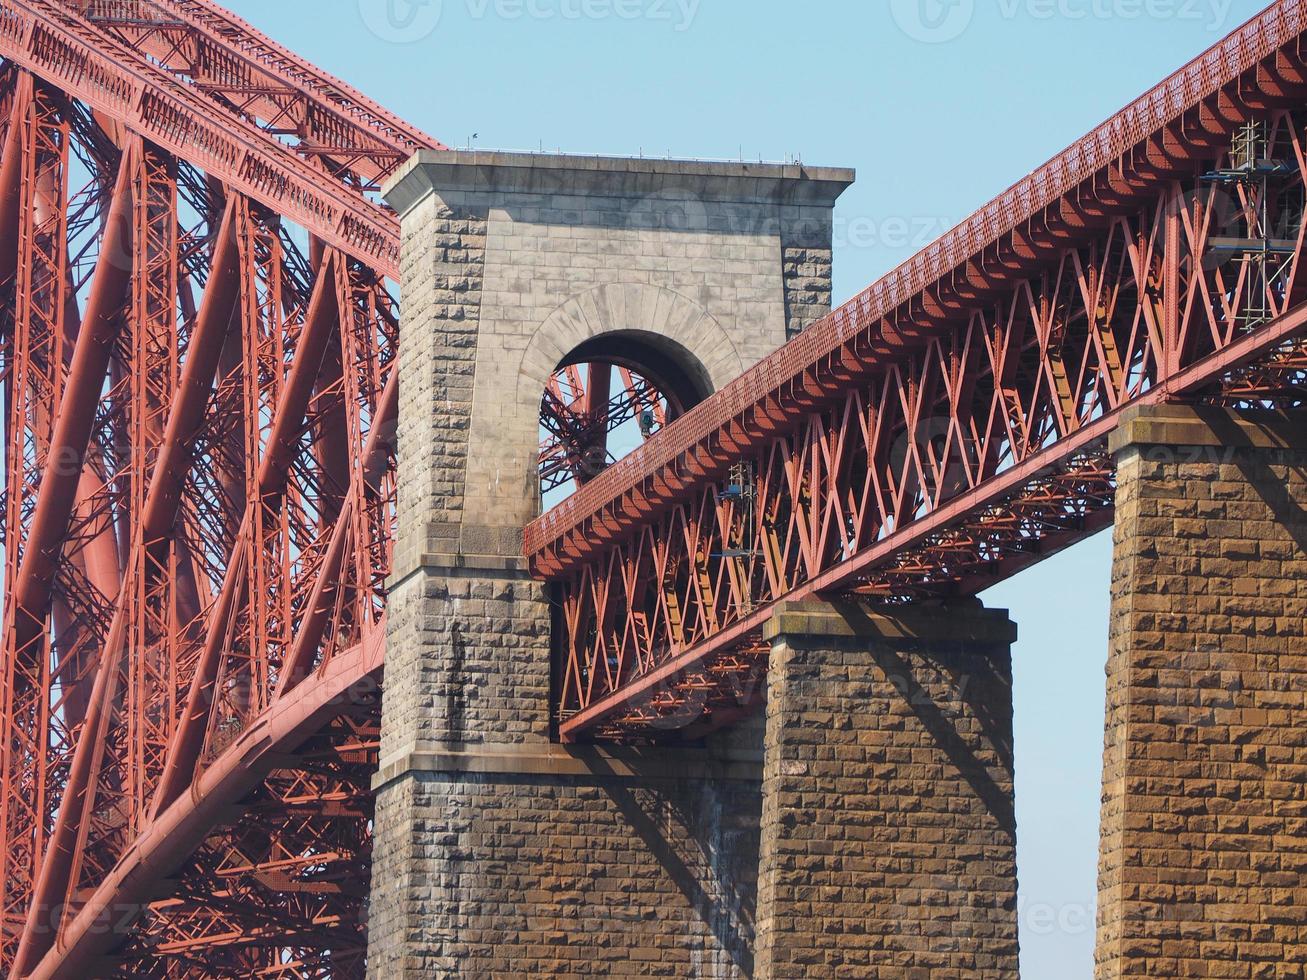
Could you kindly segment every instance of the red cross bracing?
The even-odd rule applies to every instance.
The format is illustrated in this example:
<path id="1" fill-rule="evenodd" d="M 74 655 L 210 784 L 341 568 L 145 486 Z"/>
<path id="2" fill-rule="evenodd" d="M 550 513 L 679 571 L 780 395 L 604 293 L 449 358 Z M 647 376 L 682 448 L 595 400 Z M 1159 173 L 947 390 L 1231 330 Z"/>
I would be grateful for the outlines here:
<path id="1" fill-rule="evenodd" d="M 399 226 L 376 192 L 415 151 L 442 145 L 206 0 L 0 0 L 0 393 L 4 408 L 4 599 L 0 734 L 0 963 L 11 976 L 363 975 L 388 576 L 395 530 Z M 577 491 L 525 530 L 527 559 L 558 600 L 555 720 L 564 741 L 694 739 L 756 710 L 767 660 L 761 628 L 778 602 L 816 595 L 890 603 L 970 595 L 1110 524 L 1115 480 L 1106 436 L 1133 407 L 1165 401 L 1262 406 L 1301 404 L 1307 375 L 1307 274 L 1302 274 L 1307 133 L 1304 3 L 1282 0 L 729 386 L 684 413 L 628 367 L 561 374 L 548 393 L 542 465 Z M 640 426 L 644 445 L 624 461 L 583 468 L 617 418 Z"/>

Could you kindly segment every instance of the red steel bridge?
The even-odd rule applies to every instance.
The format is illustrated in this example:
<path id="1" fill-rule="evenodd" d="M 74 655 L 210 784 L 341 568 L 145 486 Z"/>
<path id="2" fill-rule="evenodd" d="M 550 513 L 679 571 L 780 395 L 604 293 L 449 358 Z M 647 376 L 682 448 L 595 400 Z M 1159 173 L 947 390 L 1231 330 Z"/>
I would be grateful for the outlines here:
<path id="1" fill-rule="evenodd" d="M 0 687 L 0 959 L 10 976 L 362 976 L 374 771 L 377 761 L 386 583 L 393 532 L 399 227 L 376 191 L 414 151 L 440 145 L 206 0 L 0 0 L 0 369 L 5 427 L 3 681 Z M 975 592 L 1110 524 L 1115 480 L 1106 437 L 1131 407 L 1165 401 L 1300 405 L 1307 393 L 1307 270 L 1301 270 L 1307 205 L 1307 2 L 1282 0 L 722 391 L 685 413 L 631 365 L 571 366 L 544 395 L 542 477 L 548 490 L 573 481 L 578 490 L 526 530 L 526 555 L 559 601 L 556 717 L 563 740 L 687 740 L 728 725 L 757 707 L 767 658 L 760 630 L 776 603 L 813 594 L 862 596 L 889 603 Z M 605 434 L 637 424 L 645 444 L 611 463 Z"/>

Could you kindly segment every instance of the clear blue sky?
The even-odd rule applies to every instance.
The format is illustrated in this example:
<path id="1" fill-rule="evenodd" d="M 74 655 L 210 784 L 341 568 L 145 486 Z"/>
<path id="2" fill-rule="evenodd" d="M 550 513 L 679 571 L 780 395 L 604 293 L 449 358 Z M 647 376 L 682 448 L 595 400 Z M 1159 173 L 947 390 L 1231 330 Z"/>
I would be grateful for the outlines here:
<path id="1" fill-rule="evenodd" d="M 849 297 L 1268 4 L 1263 0 L 455 0 L 410 7 L 406 0 L 228 0 L 228 7 L 450 145 L 498 148 L 780 160 L 797 155 L 808 163 L 855 166 L 860 179 L 841 201 L 836 259 L 837 299 Z M 992 591 L 986 601 L 1011 609 L 1022 630 L 1017 655 L 1017 764 L 1024 980 L 1087 980 L 1091 975 L 1110 542 L 1102 536 Z"/>

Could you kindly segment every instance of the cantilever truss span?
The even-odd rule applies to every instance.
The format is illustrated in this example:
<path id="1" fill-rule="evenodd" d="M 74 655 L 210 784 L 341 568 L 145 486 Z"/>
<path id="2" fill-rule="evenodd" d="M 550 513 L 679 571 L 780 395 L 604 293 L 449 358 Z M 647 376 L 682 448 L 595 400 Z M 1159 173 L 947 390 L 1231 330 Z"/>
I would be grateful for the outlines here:
<path id="1" fill-rule="evenodd" d="M 440 145 L 205 0 L 0 0 L 0 392 L 5 420 L 3 526 L 5 574 L 0 722 L 0 962 L 11 976 L 361 976 L 387 576 L 393 531 L 398 306 L 387 282 L 398 270 L 398 224 L 374 191 L 415 149 Z M 583 487 L 528 531 L 529 555 L 562 599 L 558 715 L 564 737 L 681 737 L 727 723 L 757 700 L 760 625 L 775 601 L 812 592 L 868 594 L 889 601 L 975 590 L 1108 522 L 1113 478 L 1103 436 L 1129 406 L 1166 398 L 1296 404 L 1303 391 L 1304 65 L 1302 0 L 1280 0 L 1252 23 L 728 389 L 651 436 L 637 456 L 593 478 L 577 466 L 613 415 L 594 377 L 556 413 L 542 459 Z"/>
<path id="2" fill-rule="evenodd" d="M 13 976 L 361 976 L 386 578 L 393 535 L 398 308 L 386 280 L 398 269 L 398 223 L 374 192 L 417 149 L 440 145 L 204 0 L 0 0 L 0 363 L 5 432 L 3 683 L 0 689 L 0 965 Z"/>
<path id="3" fill-rule="evenodd" d="M 813 595 L 856 596 L 889 603 L 972 594 L 1111 523 L 1115 480 L 1106 437 L 1131 407 L 1172 400 L 1270 407 L 1300 404 L 1307 392 L 1307 270 L 1302 269 L 1307 146 L 1307 78 L 1302 37 L 1307 15 L 1301 2 L 1279 2 L 938 241 L 668 428 L 637 455 L 611 468 L 528 528 L 526 550 L 537 573 L 552 580 L 561 609 L 555 640 L 559 729 L 564 739 L 688 739 L 730 723 L 760 703 L 767 659 L 761 630 L 777 603 Z"/>

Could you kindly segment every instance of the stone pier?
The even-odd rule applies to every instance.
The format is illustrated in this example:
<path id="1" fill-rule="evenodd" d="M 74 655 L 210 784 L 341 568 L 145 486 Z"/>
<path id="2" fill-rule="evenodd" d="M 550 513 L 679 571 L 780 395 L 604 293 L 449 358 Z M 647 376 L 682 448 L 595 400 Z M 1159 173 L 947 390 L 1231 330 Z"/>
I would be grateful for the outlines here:
<path id="1" fill-rule="evenodd" d="M 1117 431 L 1113 446 L 1119 465 L 1102 816 L 1097 971 L 1102 980 L 1130 977 L 1300 978 L 1307 974 L 1307 511 L 1307 416 L 1176 407 L 1138 411 Z"/>
<path id="2" fill-rule="evenodd" d="M 1011 654 L 1016 629 L 1004 612 L 986 610 L 978 604 L 953 607 L 925 605 L 893 613 L 868 611 L 856 605 L 809 604 L 781 608 L 765 628 L 772 643 L 766 724 L 758 914 L 758 976 L 768 978 L 857 978 L 1010 980 L 1018 974 Z"/>
<path id="3" fill-rule="evenodd" d="M 539 409 L 548 379 L 571 359 L 613 357 L 647 370 L 689 403 L 713 393 L 829 309 L 832 206 L 853 173 L 791 167 L 445 152 L 420 155 L 386 192 L 403 219 L 403 330 L 399 440 L 399 526 L 388 610 L 388 641 L 370 918 L 369 974 L 385 980 L 437 977 L 752 976 L 762 762 L 760 725 L 687 748 L 622 752 L 559 747 L 550 713 L 552 608 L 544 587 L 528 578 L 520 557 L 522 529 L 538 512 Z"/>

